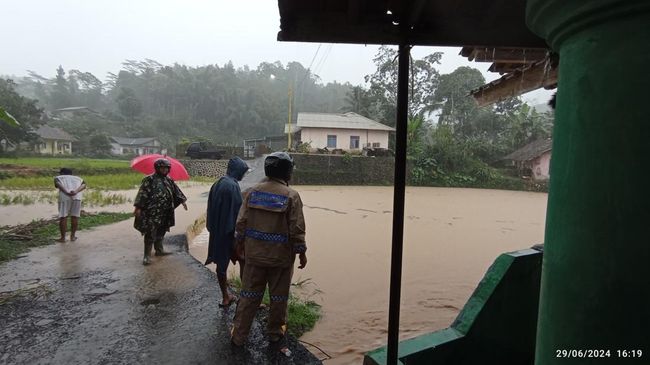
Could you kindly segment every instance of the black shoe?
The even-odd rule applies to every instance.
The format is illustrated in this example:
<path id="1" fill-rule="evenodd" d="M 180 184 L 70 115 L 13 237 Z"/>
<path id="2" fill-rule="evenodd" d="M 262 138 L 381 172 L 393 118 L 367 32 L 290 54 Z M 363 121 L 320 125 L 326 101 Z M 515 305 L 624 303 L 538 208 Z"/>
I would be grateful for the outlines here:
<path id="1" fill-rule="evenodd" d="M 156 251 L 155 254 L 155 256 L 165 256 L 173 254 L 172 252 L 164 251 Z"/>

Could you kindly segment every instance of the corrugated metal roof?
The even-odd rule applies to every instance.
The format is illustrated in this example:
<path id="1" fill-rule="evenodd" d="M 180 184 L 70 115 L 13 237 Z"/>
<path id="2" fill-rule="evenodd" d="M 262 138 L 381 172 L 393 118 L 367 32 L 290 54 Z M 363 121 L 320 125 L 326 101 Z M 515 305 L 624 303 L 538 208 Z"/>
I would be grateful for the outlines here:
<path id="1" fill-rule="evenodd" d="M 374 130 L 395 131 L 395 129 L 373 120 L 352 112 L 340 114 L 334 113 L 298 113 L 297 123 L 297 127 L 302 128 L 328 128 L 351 129 Z"/>
<path id="2" fill-rule="evenodd" d="M 138 145 L 146 145 L 150 142 L 155 141 L 154 137 L 137 138 L 121 137 L 117 137 L 111 136 L 113 137 L 109 137 L 115 142 L 121 145 L 131 145 L 129 146 Z"/>
<path id="3" fill-rule="evenodd" d="M 90 108 L 83 106 L 79 106 L 81 107 L 72 107 L 62 108 L 54 110 L 54 112 L 60 112 L 73 111 L 86 110 L 90 110 Z"/>
<path id="4" fill-rule="evenodd" d="M 291 127 L 291 133 L 296 133 L 300 131 L 301 129 L 302 128 L 296 125 L 297 124 L 292 124 Z M 285 124 L 284 130 L 284 134 L 290 133 L 289 132 L 289 125 L 287 124 Z"/>
<path id="5" fill-rule="evenodd" d="M 52 127 L 45 125 L 41 125 L 35 132 L 40 138 L 45 139 L 59 140 L 68 141 L 76 141 L 76 138 L 75 138 L 66 132 L 58 128 Z"/>
<path id="6" fill-rule="evenodd" d="M 552 139 L 544 139 L 532 142 L 517 150 L 504 157 L 503 160 L 528 161 L 533 159 L 552 149 Z"/>

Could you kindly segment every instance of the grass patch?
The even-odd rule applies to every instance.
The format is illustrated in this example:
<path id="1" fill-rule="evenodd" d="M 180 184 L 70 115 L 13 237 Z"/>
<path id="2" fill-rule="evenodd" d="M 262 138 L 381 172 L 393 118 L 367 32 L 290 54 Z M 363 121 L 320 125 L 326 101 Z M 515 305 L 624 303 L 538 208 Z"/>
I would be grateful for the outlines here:
<path id="1" fill-rule="evenodd" d="M 27 157 L 25 158 L 0 158 L 0 165 L 24 166 L 33 168 L 58 169 L 62 167 L 72 168 L 74 170 L 86 170 L 92 168 L 97 168 L 101 169 L 106 168 L 129 168 L 130 161 L 124 160 L 98 159 L 76 158 L 55 158 L 33 157 Z"/>
<path id="2" fill-rule="evenodd" d="M 33 192 L 27 193 L 17 192 L 11 192 L 9 193 L 0 193 L 0 206 L 19 205 L 29 205 L 37 203 L 56 204 L 58 200 L 58 192 Z M 103 207 L 111 205 L 118 205 L 132 202 L 132 199 L 127 197 L 123 194 L 106 192 L 99 190 L 86 190 L 83 194 L 83 205 L 87 207 Z"/>
<path id="3" fill-rule="evenodd" d="M 81 176 L 84 180 L 89 188 L 103 190 L 125 190 L 137 188 L 145 175 L 134 172 L 132 173 Z M 28 190 L 54 189 L 54 176 L 32 176 L 30 177 L 11 177 L 6 179 L 0 180 L 0 188 L 5 189 Z"/>
<path id="4" fill-rule="evenodd" d="M 125 190 L 137 188 L 143 179 L 144 175 L 131 169 L 129 161 L 121 160 L 70 158 L 0 158 L 0 189 L 25 190 L 48 190 L 54 188 L 53 180 L 61 167 L 68 167 L 72 169 L 75 175 L 82 177 L 87 184 L 89 188 L 103 190 Z M 216 178 L 194 177 L 189 181 L 196 183 L 213 183 Z"/>
<path id="5" fill-rule="evenodd" d="M 128 190 L 138 188 L 145 175 L 135 172 L 130 173 L 116 174 L 94 175 L 86 176 L 80 175 L 90 189 L 105 190 Z M 47 190 L 54 189 L 54 176 L 37 176 L 19 177 L 15 176 L 4 179 L 0 179 L 0 189 L 15 190 Z M 212 178 L 205 178 L 193 177 L 189 183 L 185 182 L 184 185 L 192 186 L 192 183 L 211 183 L 216 180 Z"/>
<path id="6" fill-rule="evenodd" d="M 12 226 L 6 226 L 0 227 L 0 262 L 11 260 L 33 247 L 37 247 L 54 243 L 54 241 L 59 235 L 58 218 L 46 220 L 37 220 L 27 224 Z M 79 231 L 99 226 L 113 223 L 128 219 L 132 216 L 130 213 L 104 213 L 90 214 L 82 213 L 82 217 L 79 220 Z"/>
<path id="7" fill-rule="evenodd" d="M 321 317 L 321 306 L 309 298 L 322 293 L 319 289 L 313 289 L 308 295 L 298 296 L 291 291 L 289 295 L 287 321 L 288 332 L 297 338 L 301 337 L 305 333 L 311 330 Z M 306 279 L 291 284 L 294 288 L 299 289 L 304 292 L 310 288 L 307 287 L 315 285 L 310 279 Z M 231 276 L 228 280 L 230 286 L 239 292 L 242 286 L 240 277 Z M 266 289 L 262 301 L 266 306 L 270 306 L 270 299 L 268 289 Z"/>

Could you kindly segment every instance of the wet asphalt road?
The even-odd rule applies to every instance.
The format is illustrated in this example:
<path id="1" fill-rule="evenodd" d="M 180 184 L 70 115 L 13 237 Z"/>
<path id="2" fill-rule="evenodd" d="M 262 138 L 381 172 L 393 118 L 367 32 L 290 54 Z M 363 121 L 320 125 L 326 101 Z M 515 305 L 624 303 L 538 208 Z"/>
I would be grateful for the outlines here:
<path id="1" fill-rule="evenodd" d="M 270 346 L 264 335 L 264 322 L 255 321 L 248 345 L 242 350 L 233 349 L 228 341 L 235 307 L 223 310 L 217 306 L 221 299 L 215 275 L 186 252 L 185 235 L 169 235 L 164 244 L 174 255 L 154 259 L 154 263 L 147 267 L 142 266 L 142 237 L 132 227 L 132 220 L 127 221 L 80 232 L 80 239 L 74 243 L 56 244 L 35 249 L 23 257 L 0 265 L 0 364 L 276 364 L 321 364 L 317 359 L 293 339 L 289 339 L 293 357 L 287 358 Z M 264 176 L 260 159 L 251 162 L 253 169 L 242 182 L 243 190 Z M 192 202 L 197 213 L 202 210 L 198 199 Z"/>

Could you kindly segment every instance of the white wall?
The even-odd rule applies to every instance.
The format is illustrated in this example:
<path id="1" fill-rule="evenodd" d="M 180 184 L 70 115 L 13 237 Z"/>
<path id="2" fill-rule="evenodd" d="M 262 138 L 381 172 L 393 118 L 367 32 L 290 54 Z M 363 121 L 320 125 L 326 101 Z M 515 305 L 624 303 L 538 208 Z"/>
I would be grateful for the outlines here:
<path id="1" fill-rule="evenodd" d="M 111 153 L 114 155 L 121 155 L 123 154 L 122 147 L 117 143 L 111 143 Z"/>
<path id="2" fill-rule="evenodd" d="M 550 176 L 549 170 L 550 172 L 551 151 L 548 151 L 543 154 L 537 158 L 532 161 L 532 168 L 531 168 L 533 175 L 533 180 L 548 180 Z"/>
<path id="3" fill-rule="evenodd" d="M 337 149 L 350 150 L 350 136 L 359 136 L 359 150 L 360 150 L 369 143 L 379 143 L 381 148 L 388 148 L 388 131 L 364 130 L 344 129 L 307 128 L 303 127 L 300 132 L 301 134 L 301 140 L 303 143 L 307 142 L 311 143 L 311 148 L 314 149 L 327 147 L 327 135 L 337 135 Z"/>

